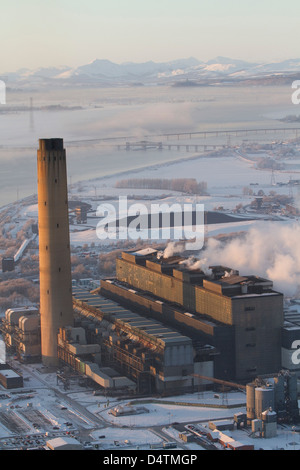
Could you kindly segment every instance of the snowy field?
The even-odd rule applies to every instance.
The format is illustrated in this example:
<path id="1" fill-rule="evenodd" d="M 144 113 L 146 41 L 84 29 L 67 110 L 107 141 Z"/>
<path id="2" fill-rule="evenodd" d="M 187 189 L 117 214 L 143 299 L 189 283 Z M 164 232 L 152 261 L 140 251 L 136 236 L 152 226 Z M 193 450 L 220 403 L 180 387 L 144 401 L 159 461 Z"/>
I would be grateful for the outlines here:
<path id="1" fill-rule="evenodd" d="M 223 157 L 195 157 L 171 164 L 155 165 L 142 170 L 129 171 L 125 174 L 81 182 L 70 186 L 69 191 L 69 200 L 80 200 L 90 204 L 93 212 L 89 215 L 87 223 L 79 226 L 71 224 L 70 229 L 71 245 L 76 246 L 93 243 L 100 244 L 96 228 L 101 219 L 97 214 L 97 210 L 107 204 L 115 206 L 117 217 L 122 218 L 127 214 L 120 211 L 118 197 L 127 197 L 127 206 L 128 210 L 133 204 L 143 204 L 150 213 L 152 204 L 168 204 L 170 208 L 174 204 L 191 204 L 194 208 L 196 204 L 203 204 L 204 210 L 212 211 L 221 207 L 223 213 L 231 213 L 240 203 L 248 207 L 255 196 L 244 195 L 243 189 L 252 185 L 256 193 L 260 190 L 267 194 L 273 190 L 280 194 L 286 194 L 289 190 L 284 186 L 274 186 L 271 182 L 271 171 L 258 171 L 253 165 L 241 160 L 236 154 Z M 207 183 L 207 196 L 191 196 L 173 191 L 163 190 L 120 189 L 115 187 L 116 183 L 122 179 L 139 178 L 166 178 L 171 179 L 192 177 Z M 209 235 L 214 236 L 221 234 L 249 230 L 257 221 L 249 220 L 239 222 L 209 225 L 207 231 Z M 31 205 L 23 209 L 22 216 L 37 219 L 37 205 Z M 286 184 L 290 177 L 288 173 L 280 173 L 275 177 Z M 239 217 L 254 217 L 251 212 L 243 212 Z M 112 240 L 101 240 L 102 244 L 107 242 L 111 244 Z"/>

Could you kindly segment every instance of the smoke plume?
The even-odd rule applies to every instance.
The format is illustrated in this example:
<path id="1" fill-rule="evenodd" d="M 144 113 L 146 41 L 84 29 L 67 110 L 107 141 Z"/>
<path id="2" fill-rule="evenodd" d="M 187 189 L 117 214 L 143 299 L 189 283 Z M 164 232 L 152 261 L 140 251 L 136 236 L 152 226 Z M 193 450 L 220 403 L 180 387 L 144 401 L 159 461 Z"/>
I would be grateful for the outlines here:
<path id="1" fill-rule="evenodd" d="M 180 244 L 178 244 L 175 242 L 169 242 L 166 247 L 163 253 L 163 258 L 168 258 L 181 253 L 184 251 L 184 245 Z"/>
<path id="2" fill-rule="evenodd" d="M 209 239 L 204 249 L 199 252 L 199 256 L 203 256 L 203 252 L 210 265 L 224 265 L 239 270 L 241 275 L 256 275 L 272 280 L 274 285 L 274 289 L 284 293 L 287 297 L 294 297 L 300 294 L 300 227 L 298 224 L 288 225 L 276 222 L 263 222 L 255 227 L 250 229 L 244 237 L 236 238 L 227 243 L 223 243 L 213 238 Z"/>
<path id="3" fill-rule="evenodd" d="M 193 257 L 191 257 L 184 260 L 179 263 L 179 264 L 183 265 L 188 269 L 193 271 L 194 270 L 200 270 L 204 272 L 204 274 L 208 275 L 208 276 L 212 274 L 212 270 L 209 267 L 209 260 L 206 258 L 202 259 L 198 259 L 198 260 Z"/>

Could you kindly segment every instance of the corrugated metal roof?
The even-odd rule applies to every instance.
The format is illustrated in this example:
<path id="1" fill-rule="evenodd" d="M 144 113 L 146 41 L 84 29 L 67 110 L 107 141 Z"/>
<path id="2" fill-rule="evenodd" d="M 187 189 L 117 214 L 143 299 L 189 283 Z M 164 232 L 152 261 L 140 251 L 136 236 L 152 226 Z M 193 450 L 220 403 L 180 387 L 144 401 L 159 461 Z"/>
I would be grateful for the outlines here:
<path id="1" fill-rule="evenodd" d="M 96 309 L 99 308 L 99 312 L 108 313 L 114 320 L 122 322 L 135 330 L 140 330 L 141 334 L 145 334 L 167 344 L 176 343 L 192 343 L 191 339 L 172 329 L 153 319 L 149 319 L 122 307 L 118 303 L 102 297 L 97 294 L 93 294 L 80 288 L 75 287 L 73 290 L 73 297 Z"/>

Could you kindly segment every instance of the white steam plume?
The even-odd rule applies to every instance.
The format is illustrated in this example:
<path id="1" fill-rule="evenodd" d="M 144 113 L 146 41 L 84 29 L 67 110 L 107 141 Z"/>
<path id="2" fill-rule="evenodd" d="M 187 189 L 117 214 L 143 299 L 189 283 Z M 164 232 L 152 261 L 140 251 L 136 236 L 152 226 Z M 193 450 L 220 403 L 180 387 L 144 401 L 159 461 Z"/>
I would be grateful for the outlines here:
<path id="1" fill-rule="evenodd" d="M 206 258 L 198 260 L 192 257 L 191 257 L 180 262 L 179 264 L 183 265 L 187 268 L 192 271 L 195 270 L 199 270 L 203 271 L 204 274 L 208 275 L 208 276 L 212 274 L 212 270 L 209 267 L 209 260 Z"/>
<path id="2" fill-rule="evenodd" d="M 210 266 L 215 265 L 224 265 L 240 271 L 241 275 L 253 274 L 270 279 L 274 284 L 274 288 L 289 297 L 294 297 L 300 294 L 300 227 L 298 224 L 286 225 L 276 222 L 263 222 L 255 227 L 250 229 L 244 237 L 238 238 L 226 243 L 223 243 L 215 239 L 209 239 L 206 245 L 205 254 Z"/>
<path id="3" fill-rule="evenodd" d="M 184 250 L 184 245 L 177 244 L 176 242 L 169 242 L 166 247 L 163 253 L 163 258 L 168 258 L 175 255 L 176 254 L 182 253 Z"/>

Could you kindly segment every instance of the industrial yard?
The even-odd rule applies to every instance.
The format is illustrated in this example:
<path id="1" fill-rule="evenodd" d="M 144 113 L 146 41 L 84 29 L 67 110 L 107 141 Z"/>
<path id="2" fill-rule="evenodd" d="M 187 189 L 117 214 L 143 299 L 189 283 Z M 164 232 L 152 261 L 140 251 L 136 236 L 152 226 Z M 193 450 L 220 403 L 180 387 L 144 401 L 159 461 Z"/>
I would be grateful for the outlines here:
<path id="1" fill-rule="evenodd" d="M 266 439 L 251 435 L 251 428 L 237 429 L 234 425 L 234 414 L 246 413 L 246 393 L 237 390 L 227 391 L 201 391 L 180 396 L 163 398 L 155 397 L 145 397 L 134 400 L 122 397 L 109 397 L 97 393 L 90 387 L 83 387 L 73 382 L 66 391 L 63 384 L 58 382 L 56 373 L 49 373 L 41 366 L 24 366 L 14 363 L 23 373 L 26 386 L 22 389 L 2 390 L 0 414 L 0 446 L 1 450 L 20 449 L 48 449 L 47 442 L 59 437 L 65 439 L 72 437 L 85 449 L 106 450 L 163 449 L 167 442 L 176 443 L 176 448 L 188 451 L 204 450 L 211 447 L 220 450 L 227 448 L 226 442 L 238 442 L 246 446 L 252 446 L 256 449 L 273 449 L 300 450 L 300 439 L 297 426 L 283 424 L 278 426 L 276 437 Z M 212 441 L 212 422 L 223 429 L 217 441 L 216 432 Z M 112 411 L 116 409 L 120 410 L 115 417 Z M 188 435 L 184 441 L 179 435 L 183 434 Z M 145 412 L 139 412 L 141 407 Z"/>

